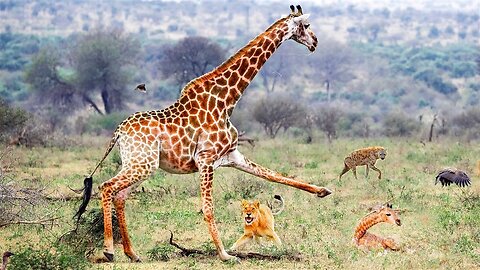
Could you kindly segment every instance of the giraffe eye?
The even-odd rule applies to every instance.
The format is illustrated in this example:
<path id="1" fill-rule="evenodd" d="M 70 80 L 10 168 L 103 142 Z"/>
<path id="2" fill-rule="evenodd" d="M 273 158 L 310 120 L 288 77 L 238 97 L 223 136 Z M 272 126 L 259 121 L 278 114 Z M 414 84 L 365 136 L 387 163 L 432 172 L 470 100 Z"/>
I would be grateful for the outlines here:
<path id="1" fill-rule="evenodd" d="M 388 216 L 391 216 L 391 214 L 389 213 L 385 214 Z"/>
<path id="2" fill-rule="evenodd" d="M 304 25 L 305 29 L 308 29 L 310 25 L 311 24 L 306 24 Z"/>

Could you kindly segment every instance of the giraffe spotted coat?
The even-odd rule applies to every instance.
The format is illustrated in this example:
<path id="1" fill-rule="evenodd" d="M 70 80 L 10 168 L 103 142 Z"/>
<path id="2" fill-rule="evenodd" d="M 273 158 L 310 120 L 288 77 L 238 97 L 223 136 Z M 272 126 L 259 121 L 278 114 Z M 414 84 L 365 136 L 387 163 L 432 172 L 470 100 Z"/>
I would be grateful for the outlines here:
<path id="1" fill-rule="evenodd" d="M 314 51 L 317 45 L 317 39 L 309 27 L 308 16 L 303 14 L 299 5 L 295 13 L 292 5 L 292 13 L 274 23 L 263 33 L 252 40 L 229 59 L 212 71 L 193 80 L 184 87 L 178 100 L 166 109 L 135 113 L 123 121 L 116 129 L 103 158 L 88 177 L 84 181 L 84 200 L 76 215 L 79 219 L 87 206 L 91 196 L 92 176 L 114 146 L 118 144 L 120 148 L 122 167 L 118 174 L 100 186 L 104 221 L 104 255 L 111 262 L 114 257 L 114 249 L 112 233 L 112 202 L 117 214 L 124 252 L 133 261 L 140 261 L 134 251 L 127 230 L 124 208 L 128 194 L 158 168 L 173 173 L 186 173 L 199 172 L 202 209 L 208 230 L 215 245 L 219 256 L 222 260 L 237 259 L 226 252 L 216 227 L 212 192 L 213 188 L 213 174 L 215 169 L 221 166 L 233 167 L 270 181 L 287 185 L 324 197 L 332 193 L 328 189 L 290 178 L 255 163 L 247 158 L 237 149 L 238 139 L 238 132 L 231 122 L 230 117 L 238 101 L 251 81 L 266 61 L 284 41 L 291 39 L 306 46 L 310 51 Z"/>

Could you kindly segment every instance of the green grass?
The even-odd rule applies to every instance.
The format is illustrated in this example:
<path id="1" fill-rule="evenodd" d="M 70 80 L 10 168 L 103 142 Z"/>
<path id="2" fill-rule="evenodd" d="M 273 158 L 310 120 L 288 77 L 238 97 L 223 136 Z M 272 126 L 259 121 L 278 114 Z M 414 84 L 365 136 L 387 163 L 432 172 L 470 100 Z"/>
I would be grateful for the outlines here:
<path id="1" fill-rule="evenodd" d="M 120 245 L 116 245 L 116 261 L 112 269 L 261 269 L 265 268 L 340 269 L 470 269 L 480 266 L 480 187 L 477 163 L 480 158 L 480 143 L 465 144 L 448 141 L 424 145 L 412 139 L 335 140 L 331 145 L 321 142 L 304 144 L 292 139 L 260 140 L 255 148 L 240 148 L 244 155 L 259 163 L 284 174 L 332 189 L 335 193 L 322 199 L 299 190 L 265 181 L 231 168 L 221 168 L 216 171 L 214 189 L 215 215 L 223 242 L 227 248 L 242 234 L 240 211 L 240 199 L 271 200 L 273 194 L 281 194 L 285 201 L 285 210 L 275 218 L 277 231 L 284 245 L 280 247 L 249 245 L 246 250 L 272 254 L 285 254 L 300 253 L 303 259 L 299 262 L 283 259 L 279 261 L 245 260 L 239 265 L 223 263 L 216 257 L 197 256 L 185 258 L 167 243 L 172 230 L 175 241 L 186 247 L 207 250 L 214 249 L 201 212 L 198 174 L 174 175 L 159 171 L 141 185 L 147 192 L 137 193 L 127 202 L 126 213 L 131 239 L 136 250 L 145 262 L 138 264 L 130 264 Z M 43 185 L 52 196 L 72 195 L 67 186 L 80 187 L 84 178 L 103 155 L 105 141 L 95 137 L 92 143 L 67 149 L 45 148 L 30 149 L 14 148 L 16 168 L 12 175 L 21 185 L 27 185 L 30 178 Z M 74 201 L 52 201 L 38 212 L 57 209 L 58 226 L 44 228 L 30 225 L 16 225 L 0 228 L 0 249 L 28 254 L 26 246 L 53 248 L 56 238 L 73 227 L 72 216 L 80 202 Z M 401 252 L 363 252 L 354 247 L 351 241 L 354 227 L 368 211 L 367 207 L 392 199 L 394 206 L 408 210 L 402 214 L 402 227 L 380 224 L 371 229 L 373 233 L 394 238 L 403 247 Z M 374 170 L 365 180 L 365 170 L 361 167 L 357 170 L 358 182 L 349 171 L 338 183 L 338 175 L 343 167 L 343 158 L 355 148 L 380 144 L 388 149 L 386 160 L 377 162 L 377 166 L 383 173 L 383 180 L 378 180 Z M 443 188 L 434 184 L 435 173 L 445 165 L 465 169 L 473 179 L 473 186 L 465 189 L 453 186 Z M 94 178 L 95 187 L 115 174 L 118 162 L 115 157 L 108 159 Z M 101 207 L 97 198 L 89 204 L 89 209 Z M 102 265 L 91 264 L 86 268 L 102 268 Z"/>

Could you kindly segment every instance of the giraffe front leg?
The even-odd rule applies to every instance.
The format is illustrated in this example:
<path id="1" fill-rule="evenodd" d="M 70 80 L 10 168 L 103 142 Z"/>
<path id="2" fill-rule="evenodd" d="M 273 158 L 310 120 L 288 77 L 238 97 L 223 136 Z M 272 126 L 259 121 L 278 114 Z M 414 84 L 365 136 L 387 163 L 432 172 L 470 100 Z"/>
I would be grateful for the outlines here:
<path id="1" fill-rule="evenodd" d="M 214 169 L 213 164 L 207 164 L 200 166 L 201 178 L 201 192 L 202 210 L 204 215 L 204 219 L 207 223 L 208 229 L 217 250 L 217 252 L 221 260 L 225 261 L 230 260 L 234 260 L 238 261 L 238 258 L 230 255 L 226 252 L 222 242 L 219 235 L 217 227 L 215 223 L 214 216 L 214 210 L 212 193 L 213 185 L 213 173 Z"/>
<path id="2" fill-rule="evenodd" d="M 319 197 L 323 197 L 327 196 L 333 192 L 324 187 L 320 187 L 313 185 L 284 176 L 279 173 L 263 167 L 257 164 L 243 156 L 238 150 L 236 150 L 229 154 L 228 158 L 229 162 L 226 166 L 231 166 L 238 169 L 270 181 L 290 186 L 315 194 Z"/>

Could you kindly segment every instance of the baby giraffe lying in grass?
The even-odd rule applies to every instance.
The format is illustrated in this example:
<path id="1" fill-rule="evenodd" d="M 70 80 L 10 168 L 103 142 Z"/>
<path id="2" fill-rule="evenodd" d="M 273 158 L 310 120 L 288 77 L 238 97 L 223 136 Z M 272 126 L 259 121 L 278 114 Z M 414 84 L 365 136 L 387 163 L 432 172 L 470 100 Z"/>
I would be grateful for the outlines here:
<path id="1" fill-rule="evenodd" d="M 389 223 L 395 225 L 401 226 L 401 222 L 398 213 L 399 210 L 393 210 L 391 204 L 387 204 L 379 207 L 363 217 L 355 229 L 353 240 L 356 246 L 367 249 L 368 250 L 378 248 L 382 248 L 385 250 L 391 250 L 395 251 L 399 250 L 399 247 L 392 238 L 383 238 L 374 234 L 367 232 L 368 229 L 377 224 L 384 222 Z"/>
<path id="2" fill-rule="evenodd" d="M 282 197 L 278 194 L 273 197 L 281 202 L 281 209 L 273 214 L 272 211 L 267 205 L 260 205 L 260 202 L 257 200 L 252 203 L 242 199 L 242 215 L 244 223 L 244 234 L 235 242 L 231 248 L 231 250 L 239 249 L 249 242 L 254 238 L 259 244 L 260 240 L 260 237 L 265 237 L 269 240 L 274 241 L 277 246 L 281 246 L 281 241 L 280 239 L 274 230 L 274 215 L 280 214 L 283 209 L 284 205 Z"/>

